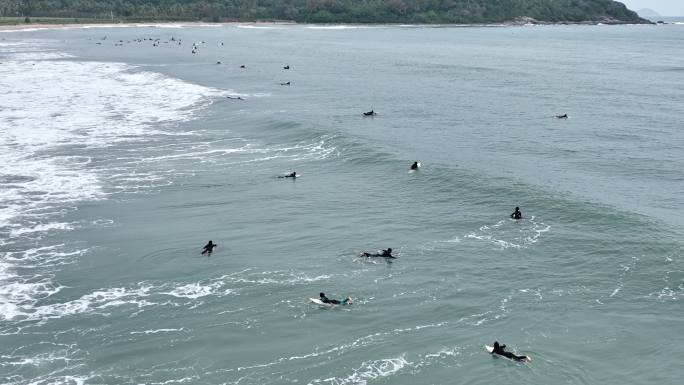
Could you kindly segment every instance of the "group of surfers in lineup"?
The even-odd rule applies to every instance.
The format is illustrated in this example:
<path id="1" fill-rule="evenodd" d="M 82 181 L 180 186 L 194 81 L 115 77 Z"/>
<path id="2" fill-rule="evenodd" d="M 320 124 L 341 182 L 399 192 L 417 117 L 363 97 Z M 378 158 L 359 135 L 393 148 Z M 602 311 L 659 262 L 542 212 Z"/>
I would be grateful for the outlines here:
<path id="1" fill-rule="evenodd" d="M 530 362 L 531 358 L 523 355 L 519 356 L 505 350 L 506 345 L 495 341 L 490 352 L 491 354 L 505 357 L 515 361 L 524 362 Z M 349 296 L 342 300 L 332 299 L 328 298 L 323 292 L 319 292 L 319 299 L 321 303 L 333 306 L 338 305 L 351 305 L 353 302 L 352 296 Z M 392 248 L 388 248 L 376 253 L 363 252 L 359 254 L 360 257 L 373 258 L 398 259 L 392 253 Z M 201 254 L 211 256 L 213 249 L 218 246 L 210 239 L 207 244 L 203 247 Z M 522 214 L 519 207 L 515 207 L 514 212 L 510 214 L 510 218 L 517 220 L 522 219 Z M 279 178 L 296 178 L 298 174 L 294 171 L 286 175 L 279 176 Z M 417 170 L 421 164 L 416 160 L 410 167 L 411 170 Z"/>

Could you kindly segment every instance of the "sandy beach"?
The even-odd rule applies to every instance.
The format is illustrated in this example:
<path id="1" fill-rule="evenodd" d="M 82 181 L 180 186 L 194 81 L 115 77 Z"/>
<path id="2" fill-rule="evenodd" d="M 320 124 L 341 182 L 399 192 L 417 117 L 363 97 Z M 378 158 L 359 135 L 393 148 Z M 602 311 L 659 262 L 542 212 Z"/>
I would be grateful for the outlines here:
<path id="1" fill-rule="evenodd" d="M 297 23 L 284 21 L 272 22 L 225 22 L 213 23 L 186 21 L 182 22 L 168 21 L 160 21 L 158 22 L 124 23 L 33 23 L 25 24 L 27 23 L 16 24 L 0 25 L 0 31 L 25 31 L 49 29 L 69 29 L 112 28 L 150 27 L 168 28 L 197 27 L 219 27 L 225 25 L 292 25 Z"/>

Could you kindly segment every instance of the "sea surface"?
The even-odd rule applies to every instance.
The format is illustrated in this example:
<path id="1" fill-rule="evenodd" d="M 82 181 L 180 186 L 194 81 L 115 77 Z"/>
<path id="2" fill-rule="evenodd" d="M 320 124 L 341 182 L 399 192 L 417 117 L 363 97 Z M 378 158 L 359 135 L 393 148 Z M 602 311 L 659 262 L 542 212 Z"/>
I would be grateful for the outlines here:
<path id="1" fill-rule="evenodd" d="M 0 32 L 0 384 L 340 384 L 682 384 L 684 348 L 684 25 L 431 28 L 416 26 L 202 25 L 171 24 Z M 527 365 L 489 356 L 483 348 L 496 340 L 534 359 Z M 321 291 L 333 298 L 354 297 L 353 305 L 325 309 L 308 302 Z M 393 247 L 396 261 L 360 258 L 359 253 Z M 199 255 L 209 239 L 219 245 L 210 257 Z M 525 217 L 517 222 L 508 217 L 518 205 Z M 423 165 L 416 173 L 408 170 L 414 160 Z M 299 179 L 277 178 L 296 170 Z"/>

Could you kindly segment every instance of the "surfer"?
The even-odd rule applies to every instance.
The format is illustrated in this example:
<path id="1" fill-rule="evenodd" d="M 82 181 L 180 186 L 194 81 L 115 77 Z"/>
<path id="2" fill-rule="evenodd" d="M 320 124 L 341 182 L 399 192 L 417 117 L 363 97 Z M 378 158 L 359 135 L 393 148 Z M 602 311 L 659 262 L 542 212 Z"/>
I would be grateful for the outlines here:
<path id="1" fill-rule="evenodd" d="M 240 100 L 244 100 L 243 98 L 239 96 L 235 97 L 231 96 L 226 96 L 226 98 L 231 99 Z"/>
<path id="2" fill-rule="evenodd" d="M 392 248 L 387 248 L 389 249 L 382 250 L 382 252 L 380 253 L 376 253 L 372 254 L 367 252 L 363 252 L 359 255 L 362 257 L 379 257 L 392 259 L 396 259 L 397 258 L 392 255 Z"/>
<path id="3" fill-rule="evenodd" d="M 561 119 L 567 119 L 568 117 L 567 113 L 566 113 L 562 115 L 556 115 L 556 118 Z"/>
<path id="4" fill-rule="evenodd" d="M 321 303 L 322 302 L 328 304 L 335 304 L 333 305 L 341 304 L 343 305 L 352 304 L 353 302 L 351 297 L 347 297 L 347 298 L 341 301 L 333 299 L 328 299 L 322 291 L 321 293 L 319 293 Z"/>
<path id="5" fill-rule="evenodd" d="M 417 170 L 419 168 L 419 164 L 418 161 L 416 161 L 411 165 L 410 169 L 413 170 Z"/>
<path id="6" fill-rule="evenodd" d="M 242 69 L 245 69 L 246 67 L 246 65 L 240 65 L 241 70 Z"/>
<path id="7" fill-rule="evenodd" d="M 496 341 L 495 341 L 493 346 L 493 350 L 490 354 L 497 354 L 508 358 L 513 360 L 520 361 L 528 361 L 530 360 L 528 356 L 518 356 L 510 352 L 505 351 L 506 346 L 505 344 L 501 345 Z"/>
<path id="8" fill-rule="evenodd" d="M 289 67 L 291 66 L 287 65 L 283 67 L 283 69 L 288 70 L 291 68 Z"/>
<path id="9" fill-rule="evenodd" d="M 370 110 L 372 111 L 364 112 L 363 115 L 366 116 L 374 116 L 375 114 L 374 110 Z"/>
<path id="10" fill-rule="evenodd" d="M 290 86 L 290 84 L 291 86 L 290 81 L 284 83 L 280 83 L 281 86 L 286 86 L 284 85 Z"/>
<path id="11" fill-rule="evenodd" d="M 522 214 L 518 207 L 516 207 L 514 212 L 510 215 L 510 217 L 517 220 L 522 218 Z"/>
<path id="12" fill-rule="evenodd" d="M 292 173 L 282 176 L 278 176 L 278 178 L 296 178 L 297 176 L 296 172 L 294 170 Z"/>
<path id="13" fill-rule="evenodd" d="M 207 254 L 207 256 L 210 256 L 213 250 L 213 248 L 217 246 L 217 244 L 214 244 L 211 239 L 209 242 L 205 245 L 201 254 L 203 254 L 201 255 Z"/>

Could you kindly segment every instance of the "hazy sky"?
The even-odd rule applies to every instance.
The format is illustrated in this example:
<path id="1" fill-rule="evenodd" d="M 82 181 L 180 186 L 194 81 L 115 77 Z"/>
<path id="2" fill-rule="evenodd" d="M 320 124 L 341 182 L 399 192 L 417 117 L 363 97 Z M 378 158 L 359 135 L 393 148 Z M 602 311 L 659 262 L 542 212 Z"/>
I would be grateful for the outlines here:
<path id="1" fill-rule="evenodd" d="M 654 10 L 663 16 L 684 16 L 684 0 L 615 0 L 622 2 L 630 9 L 636 11 L 643 8 L 649 8 Z"/>

